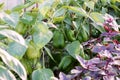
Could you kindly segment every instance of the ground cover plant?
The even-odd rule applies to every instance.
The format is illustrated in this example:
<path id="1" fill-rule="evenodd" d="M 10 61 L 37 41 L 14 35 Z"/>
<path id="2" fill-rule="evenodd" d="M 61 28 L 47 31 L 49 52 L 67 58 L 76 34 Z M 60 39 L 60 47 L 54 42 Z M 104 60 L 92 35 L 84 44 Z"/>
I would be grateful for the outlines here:
<path id="1" fill-rule="evenodd" d="M 0 80 L 120 80 L 120 31 L 119 33 L 120 25 L 120 0 L 25 0 L 24 4 L 17 5 L 10 10 L 4 10 L 5 3 L 0 3 Z"/>

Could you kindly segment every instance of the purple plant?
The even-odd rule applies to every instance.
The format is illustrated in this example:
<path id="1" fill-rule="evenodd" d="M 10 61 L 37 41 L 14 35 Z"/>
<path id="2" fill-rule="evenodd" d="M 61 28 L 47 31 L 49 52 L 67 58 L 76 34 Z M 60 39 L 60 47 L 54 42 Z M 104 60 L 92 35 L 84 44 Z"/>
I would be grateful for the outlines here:
<path id="1" fill-rule="evenodd" d="M 112 16 L 108 15 L 106 15 L 105 20 L 104 26 L 107 26 L 106 32 L 102 33 L 100 37 L 97 39 L 90 40 L 84 43 L 83 42 L 83 46 L 87 47 L 87 48 L 91 49 L 91 52 L 96 53 L 96 57 L 95 55 L 92 59 L 88 60 L 83 59 L 81 56 L 76 56 L 76 59 L 79 61 L 80 65 L 81 66 L 77 66 L 75 69 L 71 70 L 71 73 L 76 75 L 77 76 L 81 76 L 80 79 L 83 80 L 92 80 L 90 79 L 97 80 L 120 80 L 120 51 L 120 43 L 115 39 L 113 38 L 118 35 L 119 35 L 118 28 L 118 27 L 114 21 L 115 21 Z"/>
<path id="2" fill-rule="evenodd" d="M 65 73 L 60 73 L 59 77 L 60 79 L 58 80 L 74 80 L 75 76 L 76 77 L 79 77 L 79 79 L 75 79 L 76 80 L 120 80 L 120 44 L 118 40 L 114 39 L 115 36 L 119 35 L 119 31 L 118 28 L 119 28 L 114 18 L 111 16 L 107 14 L 106 14 L 104 18 L 105 18 L 105 21 L 103 25 L 106 31 L 107 32 L 102 33 L 100 37 L 96 39 L 93 39 L 83 43 L 82 44 L 84 47 L 90 49 L 93 54 L 95 53 L 97 55 L 93 57 L 89 60 L 86 60 L 81 57 L 82 56 L 77 55 L 76 58 L 80 64 L 81 65 L 74 67 L 76 68 L 71 70 L 71 76 L 70 74 L 68 79 L 68 75 L 63 74 Z"/>
<path id="3" fill-rule="evenodd" d="M 105 20 L 103 24 L 104 27 L 107 32 L 114 30 L 115 31 L 119 31 L 119 26 L 116 22 L 114 18 L 110 15 L 109 14 L 105 14 L 104 18 Z"/>

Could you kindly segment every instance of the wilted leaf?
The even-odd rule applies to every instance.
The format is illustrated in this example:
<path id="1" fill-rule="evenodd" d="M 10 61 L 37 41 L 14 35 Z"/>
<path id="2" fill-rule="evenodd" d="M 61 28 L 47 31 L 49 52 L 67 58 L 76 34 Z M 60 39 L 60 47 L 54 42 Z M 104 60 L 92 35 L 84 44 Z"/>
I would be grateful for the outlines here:
<path id="1" fill-rule="evenodd" d="M 15 76 L 7 69 L 4 67 L 0 65 L 0 80 L 16 80 Z"/>
<path id="2" fill-rule="evenodd" d="M 53 72 L 49 69 L 37 69 L 39 70 L 35 70 L 32 74 L 32 80 L 50 80 L 52 76 L 53 77 L 54 76 Z"/>
<path id="3" fill-rule="evenodd" d="M 0 48 L 0 55 L 4 63 L 12 70 L 17 73 L 22 80 L 26 80 L 27 78 L 27 74 L 24 67 L 23 66 L 20 62 L 20 61 L 15 58 L 9 54 L 4 50 Z"/>

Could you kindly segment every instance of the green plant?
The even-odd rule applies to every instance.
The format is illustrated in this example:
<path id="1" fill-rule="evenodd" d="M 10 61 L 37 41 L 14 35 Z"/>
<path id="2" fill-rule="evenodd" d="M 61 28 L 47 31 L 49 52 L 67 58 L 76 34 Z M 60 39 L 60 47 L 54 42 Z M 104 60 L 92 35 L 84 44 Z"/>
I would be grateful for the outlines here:
<path id="1" fill-rule="evenodd" d="M 59 72 L 64 71 L 67 75 L 73 67 L 80 65 L 76 59 L 76 55 L 80 56 L 84 59 L 88 60 L 94 57 L 95 55 L 90 50 L 93 44 L 88 45 L 86 46 L 87 41 L 89 44 L 91 41 L 90 39 L 94 39 L 92 41 L 97 40 L 99 41 L 100 34 L 104 32 L 107 32 L 112 29 L 116 31 L 119 31 L 119 27 L 109 27 L 107 26 L 112 24 L 108 24 L 109 20 L 105 22 L 105 18 L 106 19 L 104 15 L 108 16 L 108 14 L 110 14 L 115 17 L 115 19 L 118 21 L 118 25 L 116 21 L 114 26 L 118 26 L 119 22 L 119 16 L 120 8 L 119 10 L 120 4 L 119 6 L 120 1 L 118 0 L 26 0 L 26 2 L 13 8 L 12 10 L 5 10 L 3 9 L 4 5 L 4 3 L 0 3 L 0 56 L 1 58 L 0 63 L 1 61 L 0 68 L 0 77 L 1 77 L 7 80 L 14 80 L 18 79 L 27 80 L 50 80 L 50 78 L 54 76 L 58 76 Z M 65 76 L 65 74 L 61 73 L 59 73 L 63 76 Z M 4 77 L 4 75 L 8 75 L 10 77 Z M 34 5 L 36 5 L 32 8 L 30 7 Z M 119 36 L 115 36 L 117 37 L 112 37 L 114 38 L 118 37 L 119 39 Z"/>

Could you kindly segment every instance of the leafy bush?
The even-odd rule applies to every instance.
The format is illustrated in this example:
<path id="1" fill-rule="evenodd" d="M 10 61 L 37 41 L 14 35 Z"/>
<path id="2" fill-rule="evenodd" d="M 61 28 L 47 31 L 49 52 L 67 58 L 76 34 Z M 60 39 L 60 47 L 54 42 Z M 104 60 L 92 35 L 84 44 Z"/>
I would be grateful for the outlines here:
<path id="1" fill-rule="evenodd" d="M 0 79 L 9 80 L 20 80 L 18 79 L 27 80 L 51 80 L 49 79 L 56 80 L 67 80 L 92 80 L 90 79 L 99 80 L 119 80 L 119 54 L 120 50 L 119 49 L 120 45 L 119 38 L 120 36 L 119 31 L 120 23 L 119 16 L 120 8 L 119 10 L 120 4 L 120 0 L 80 0 L 82 1 L 76 0 L 37 0 L 26 0 L 26 2 L 13 8 L 10 10 L 3 10 L 4 4 L 0 2 L 0 58 L 1 56 L 0 65 Z"/>

